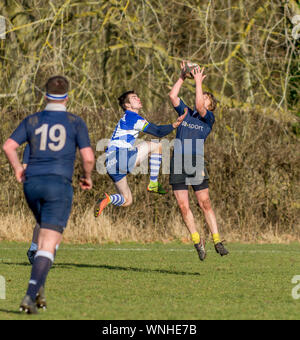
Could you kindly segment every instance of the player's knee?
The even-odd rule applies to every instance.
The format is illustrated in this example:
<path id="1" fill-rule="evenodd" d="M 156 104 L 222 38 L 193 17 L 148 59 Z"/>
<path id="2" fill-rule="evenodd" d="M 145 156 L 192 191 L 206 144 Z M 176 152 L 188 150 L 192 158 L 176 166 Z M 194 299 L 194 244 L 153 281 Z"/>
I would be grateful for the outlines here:
<path id="1" fill-rule="evenodd" d="M 41 228 L 39 233 L 38 242 L 38 250 L 48 251 L 49 252 L 53 254 L 54 254 L 56 249 L 56 245 L 60 243 L 62 238 L 62 233 L 59 232 L 55 230 L 49 229 Z"/>
<path id="2" fill-rule="evenodd" d="M 185 216 L 187 216 L 188 212 L 189 214 L 190 209 L 188 204 L 184 203 L 179 203 L 179 207 L 182 215 Z"/>
<path id="3" fill-rule="evenodd" d="M 49 241 L 43 239 L 39 239 L 38 244 L 38 250 L 42 251 L 46 251 L 52 254 L 54 254 L 56 249 L 56 247 L 54 246 L 56 246 L 53 242 L 49 242 Z"/>
<path id="4" fill-rule="evenodd" d="M 199 204 L 201 208 L 204 212 L 206 212 L 212 209 L 211 204 L 210 198 L 207 198 L 207 199 L 200 201 Z"/>
<path id="5" fill-rule="evenodd" d="M 158 153 L 162 153 L 162 143 L 155 143 L 155 145 L 154 152 Z"/>

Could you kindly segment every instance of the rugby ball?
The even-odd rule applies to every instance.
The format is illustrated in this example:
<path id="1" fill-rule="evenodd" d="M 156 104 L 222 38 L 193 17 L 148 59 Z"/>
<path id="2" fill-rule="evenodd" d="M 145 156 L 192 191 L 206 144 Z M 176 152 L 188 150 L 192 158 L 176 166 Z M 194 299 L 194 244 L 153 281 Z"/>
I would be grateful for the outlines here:
<path id="1" fill-rule="evenodd" d="M 193 79 L 193 76 L 191 72 L 197 67 L 199 66 L 198 64 L 190 62 L 191 61 L 185 61 L 184 64 L 184 73 L 185 77 L 190 78 L 188 79 Z"/>

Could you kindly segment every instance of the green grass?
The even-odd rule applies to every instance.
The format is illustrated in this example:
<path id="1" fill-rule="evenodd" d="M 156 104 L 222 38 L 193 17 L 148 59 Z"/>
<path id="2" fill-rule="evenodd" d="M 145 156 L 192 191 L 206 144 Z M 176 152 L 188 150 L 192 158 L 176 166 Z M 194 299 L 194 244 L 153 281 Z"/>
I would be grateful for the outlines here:
<path id="1" fill-rule="evenodd" d="M 18 306 L 25 293 L 31 270 L 26 257 L 27 243 L 0 242 L 0 274 L 6 279 L 6 300 L 0 300 L 0 319 L 51 319 L 158 320 L 240 319 L 299 319 L 300 301 L 292 298 L 291 292 L 295 284 L 290 283 L 293 277 L 299 274 L 300 244 L 282 245 L 253 245 L 229 244 L 230 255 L 223 258 L 216 254 L 211 243 L 207 245 L 208 257 L 202 264 L 199 260 L 193 246 L 179 243 L 163 244 L 142 244 L 68 245 L 62 244 L 47 280 L 47 290 L 48 310 L 36 316 L 30 316 L 18 313 Z"/>

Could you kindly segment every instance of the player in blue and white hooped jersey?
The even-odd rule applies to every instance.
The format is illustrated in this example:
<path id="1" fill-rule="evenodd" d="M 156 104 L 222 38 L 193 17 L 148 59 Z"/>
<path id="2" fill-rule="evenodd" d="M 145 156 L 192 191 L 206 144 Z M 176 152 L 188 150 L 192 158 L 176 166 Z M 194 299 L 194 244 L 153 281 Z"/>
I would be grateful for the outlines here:
<path id="1" fill-rule="evenodd" d="M 115 184 L 118 193 L 111 195 L 105 194 L 105 198 L 98 201 L 95 207 L 95 217 L 99 216 L 103 210 L 109 203 L 118 206 L 129 206 L 133 202 L 131 191 L 128 185 L 126 177 L 134 168 L 142 163 L 150 154 L 150 181 L 147 190 L 154 193 L 165 194 L 166 192 L 158 182 L 158 178 L 162 157 L 162 147 L 161 143 L 149 142 L 143 142 L 135 147 L 135 142 L 140 132 L 143 132 L 160 138 L 165 136 L 170 133 L 181 124 L 185 116 L 179 117 L 175 123 L 167 125 L 156 125 L 149 122 L 139 115 L 139 112 L 142 108 L 142 104 L 140 99 L 134 91 L 127 91 L 118 98 L 119 104 L 124 111 L 124 115 L 119 121 L 113 133 L 106 151 L 106 167 L 108 174 Z"/>
<path id="2" fill-rule="evenodd" d="M 83 190 L 88 190 L 92 188 L 91 174 L 94 167 L 94 154 L 92 150 L 86 125 L 80 117 L 70 113 L 66 109 L 68 98 L 68 89 L 69 85 L 67 79 L 61 76 L 55 76 L 48 80 L 46 86 L 47 93 L 46 95 L 47 105 L 45 109 L 27 117 L 23 120 L 5 143 L 3 149 L 15 173 L 17 181 L 22 183 L 26 200 L 35 217 L 36 221 L 40 226 L 37 252 L 35 256 L 27 291 L 25 296 L 20 305 L 20 310 L 30 313 L 37 313 L 37 307 L 45 307 L 44 288 L 47 276 L 54 259 L 56 247 L 61 241 L 63 232 L 67 224 L 71 209 L 73 193 L 72 180 L 76 155 L 76 149 L 79 148 L 83 166 L 84 174 L 80 181 L 80 185 Z M 19 159 L 16 151 L 19 146 L 26 142 L 30 145 L 30 151 L 28 165 L 25 171 Z"/>

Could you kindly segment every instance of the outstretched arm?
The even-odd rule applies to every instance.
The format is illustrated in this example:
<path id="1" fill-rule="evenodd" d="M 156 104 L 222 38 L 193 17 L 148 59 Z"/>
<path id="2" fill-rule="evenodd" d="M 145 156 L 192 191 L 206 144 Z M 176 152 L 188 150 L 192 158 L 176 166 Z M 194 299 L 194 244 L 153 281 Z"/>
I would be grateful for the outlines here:
<path id="1" fill-rule="evenodd" d="M 196 67 L 192 72 L 193 75 L 195 80 L 196 86 L 196 98 L 195 103 L 196 109 L 201 116 L 203 117 L 205 116 L 207 111 L 205 107 L 205 105 L 202 87 L 202 83 L 203 81 L 206 77 L 207 76 L 203 74 L 204 70 L 204 68 L 200 69 L 200 67 Z"/>
<path id="2" fill-rule="evenodd" d="M 173 106 L 176 107 L 180 104 L 180 100 L 179 95 L 178 97 L 182 85 L 183 85 L 185 78 L 186 78 L 184 74 L 184 61 L 182 61 L 181 64 L 181 71 L 179 79 L 176 82 L 172 88 L 169 94 L 169 97 L 171 101 Z"/>
<path id="3" fill-rule="evenodd" d="M 178 127 L 179 127 L 182 122 L 186 116 L 188 112 L 188 109 L 186 108 L 183 115 L 179 116 L 176 121 L 172 124 L 166 125 L 160 125 L 160 126 L 150 123 L 146 123 L 148 124 L 143 130 L 144 132 L 155 136 L 161 138 L 165 136 L 171 132 Z"/>

